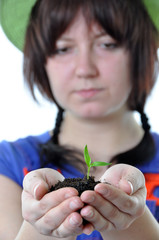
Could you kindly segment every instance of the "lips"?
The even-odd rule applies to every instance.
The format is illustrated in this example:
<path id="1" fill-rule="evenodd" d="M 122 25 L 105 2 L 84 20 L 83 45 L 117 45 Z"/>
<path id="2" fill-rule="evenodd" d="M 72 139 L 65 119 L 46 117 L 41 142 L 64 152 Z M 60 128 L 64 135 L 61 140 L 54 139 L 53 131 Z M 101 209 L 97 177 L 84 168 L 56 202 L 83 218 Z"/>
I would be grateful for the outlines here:
<path id="1" fill-rule="evenodd" d="M 96 89 L 93 88 L 89 89 L 82 89 L 75 92 L 80 96 L 84 98 L 91 98 L 95 96 L 101 92 L 103 90 L 101 89 Z"/>

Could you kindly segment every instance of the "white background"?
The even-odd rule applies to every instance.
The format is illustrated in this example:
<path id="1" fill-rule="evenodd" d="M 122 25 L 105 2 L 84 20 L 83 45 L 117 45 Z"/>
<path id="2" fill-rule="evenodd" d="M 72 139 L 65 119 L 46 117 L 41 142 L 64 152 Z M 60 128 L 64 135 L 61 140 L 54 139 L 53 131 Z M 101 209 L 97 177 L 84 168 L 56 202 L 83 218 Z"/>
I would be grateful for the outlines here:
<path id="1" fill-rule="evenodd" d="M 41 104 L 39 105 L 33 100 L 31 96 L 23 82 L 22 67 L 22 53 L 15 47 L 11 44 L 4 34 L 0 26 L 0 140 L 10 140 L 12 141 L 18 138 L 23 137 L 30 135 L 34 135 L 42 133 L 47 130 L 51 130 L 53 128 L 56 115 L 56 107 L 45 101 L 39 97 Z M 148 114 L 153 131 L 159 132 L 159 81 L 158 81 L 147 103 L 146 108 L 146 113 Z"/>

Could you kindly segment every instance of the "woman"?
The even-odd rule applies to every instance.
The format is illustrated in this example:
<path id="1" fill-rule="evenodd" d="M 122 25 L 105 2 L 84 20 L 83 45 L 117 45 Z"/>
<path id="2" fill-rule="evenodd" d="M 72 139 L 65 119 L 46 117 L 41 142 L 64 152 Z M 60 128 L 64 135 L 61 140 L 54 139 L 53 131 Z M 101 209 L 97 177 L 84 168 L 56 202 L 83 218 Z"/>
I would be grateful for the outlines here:
<path id="1" fill-rule="evenodd" d="M 158 239 L 159 235 L 157 204 L 157 197 L 148 201 L 151 213 L 145 205 L 146 190 L 143 172 L 149 185 L 152 176 L 157 178 L 159 172 L 158 163 L 158 148 L 159 136 L 151 132 L 147 117 L 144 112 L 145 102 L 155 83 L 157 71 L 157 49 L 158 33 L 146 10 L 142 1 L 94 0 L 85 1 L 39 0 L 32 9 L 26 33 L 24 52 L 24 76 L 35 99 L 34 89 L 36 85 L 43 95 L 56 104 L 59 110 L 54 130 L 50 133 L 45 133 L 41 136 L 24 138 L 12 143 L 2 142 L 0 148 L 1 154 L 0 158 L 1 188 L 1 200 L 3 204 L 1 208 L 1 217 L 3 221 L 0 232 L 3 239 L 14 239 L 18 240 L 35 239 L 41 240 L 53 238 L 78 239 Z M 79 197 L 77 191 L 73 188 L 67 188 L 53 192 L 49 192 L 52 185 L 66 177 L 82 177 L 85 173 L 83 169 L 83 148 L 87 144 L 93 161 L 111 162 L 112 166 L 108 169 L 104 167 L 94 168 L 91 173 L 102 182 L 95 187 L 95 191 L 86 191 Z M 141 127 L 134 118 L 134 111 L 138 111 L 141 116 Z M 20 198 L 23 184 L 24 188 L 22 196 L 22 208 L 24 220 L 22 225 Z M 83 224 L 83 219 L 87 220 L 88 224 Z M 30 172 L 24 179 L 24 173 Z M 112 185 L 102 184 L 107 181 Z M 157 179 L 155 184 L 159 186 Z"/>

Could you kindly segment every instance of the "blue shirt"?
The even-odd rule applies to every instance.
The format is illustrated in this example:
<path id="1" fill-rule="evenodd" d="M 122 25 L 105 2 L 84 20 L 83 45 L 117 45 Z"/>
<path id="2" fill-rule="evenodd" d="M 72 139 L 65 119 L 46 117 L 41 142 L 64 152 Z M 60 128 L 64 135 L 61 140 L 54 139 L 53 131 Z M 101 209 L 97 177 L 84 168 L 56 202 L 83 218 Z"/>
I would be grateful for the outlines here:
<path id="1" fill-rule="evenodd" d="M 47 142 L 50 138 L 49 132 L 44 133 L 38 136 L 29 136 L 25 138 L 17 140 L 13 142 L 2 141 L 0 144 L 0 174 L 4 175 L 8 177 L 14 181 L 22 187 L 23 180 L 24 176 L 27 172 L 27 171 L 31 171 L 40 168 L 40 164 L 39 151 L 40 149 L 39 144 Z M 136 166 L 144 173 L 148 190 L 147 204 L 151 211 L 159 222 L 159 135 L 155 133 L 152 133 L 155 142 L 156 148 L 156 153 L 152 161 L 148 162 L 141 166 Z M 83 174 L 78 171 L 77 169 L 72 166 L 67 164 L 65 169 L 62 170 L 62 174 L 63 174 L 65 178 L 83 177 Z M 97 240 L 95 239 L 102 240 L 102 238 L 99 232 L 95 230 L 92 234 L 88 236 L 84 234 L 82 234 L 77 237 L 77 240 L 90 239 Z M 52 164 L 47 167 L 51 167 L 57 169 L 55 165 Z"/>

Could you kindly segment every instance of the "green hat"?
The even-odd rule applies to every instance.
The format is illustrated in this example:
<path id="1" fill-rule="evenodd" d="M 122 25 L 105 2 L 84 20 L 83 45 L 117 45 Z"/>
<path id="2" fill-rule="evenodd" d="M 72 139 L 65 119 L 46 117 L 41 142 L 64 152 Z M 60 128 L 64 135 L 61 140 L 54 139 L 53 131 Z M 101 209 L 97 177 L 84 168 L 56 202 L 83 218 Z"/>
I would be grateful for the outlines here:
<path id="1" fill-rule="evenodd" d="M 27 25 L 28 19 L 32 6 L 35 4 L 36 0 L 0 0 L 0 21 L 3 29 L 5 33 L 8 38 L 18 49 L 22 50 L 23 48 L 24 42 L 25 30 Z M 147 8 L 149 13 L 157 28 L 159 31 L 159 0 L 143 0 Z"/>
<path id="2" fill-rule="evenodd" d="M 0 0 L 0 22 L 5 34 L 12 43 L 20 50 L 22 50 L 23 49 L 25 32 L 27 25 L 27 24 L 31 9 L 35 3 L 37 1 L 35 0 Z"/>

